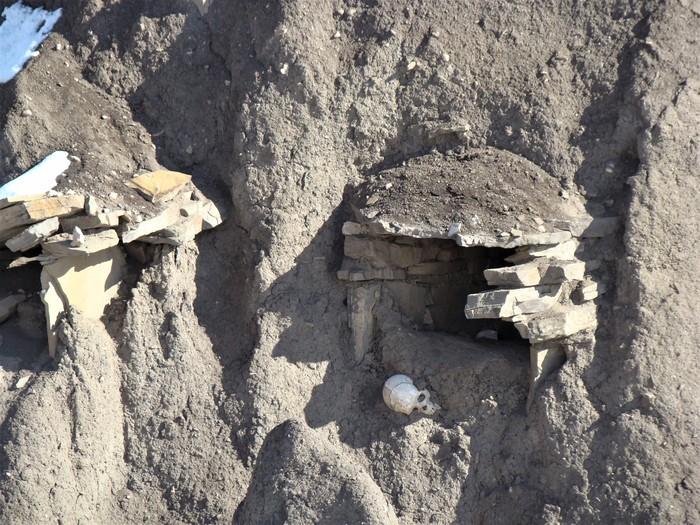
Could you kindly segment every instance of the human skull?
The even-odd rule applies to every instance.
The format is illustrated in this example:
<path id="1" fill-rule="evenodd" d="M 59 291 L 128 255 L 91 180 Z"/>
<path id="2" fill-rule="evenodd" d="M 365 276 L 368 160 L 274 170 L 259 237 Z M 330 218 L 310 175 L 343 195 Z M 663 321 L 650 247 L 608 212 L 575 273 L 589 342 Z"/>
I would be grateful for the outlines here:
<path id="1" fill-rule="evenodd" d="M 399 374 L 391 377 L 385 382 L 383 390 L 383 398 L 386 405 L 392 410 L 408 415 L 412 413 L 415 408 L 421 412 L 430 415 L 434 414 L 440 406 L 430 401 L 430 393 L 426 390 L 418 390 L 414 385 L 412 379 L 405 375 Z"/>

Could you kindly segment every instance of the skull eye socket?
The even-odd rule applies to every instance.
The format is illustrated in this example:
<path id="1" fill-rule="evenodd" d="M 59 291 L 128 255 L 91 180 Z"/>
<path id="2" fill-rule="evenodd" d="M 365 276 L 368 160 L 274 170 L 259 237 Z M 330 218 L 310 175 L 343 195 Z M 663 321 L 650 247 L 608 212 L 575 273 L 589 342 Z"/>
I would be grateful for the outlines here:
<path id="1" fill-rule="evenodd" d="M 426 395 L 423 393 L 422 393 L 418 396 L 417 401 L 419 403 L 423 403 L 426 399 Z"/>

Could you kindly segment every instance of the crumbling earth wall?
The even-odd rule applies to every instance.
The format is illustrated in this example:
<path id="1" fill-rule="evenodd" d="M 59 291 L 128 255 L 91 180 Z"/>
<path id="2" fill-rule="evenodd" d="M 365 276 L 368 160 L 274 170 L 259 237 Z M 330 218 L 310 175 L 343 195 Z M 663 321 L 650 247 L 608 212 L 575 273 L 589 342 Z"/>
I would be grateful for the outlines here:
<path id="1" fill-rule="evenodd" d="M 228 195 L 229 221 L 188 248 L 167 248 L 148 270 L 133 266 L 131 281 L 106 317 L 107 333 L 71 312 L 62 333 L 63 350 L 57 363 L 46 362 L 40 340 L 7 338 L 27 351 L 19 365 L 2 373 L 5 386 L 22 367 L 36 371 L 25 389 L 3 393 L 0 512 L 5 523 L 98 521 L 122 524 L 158 520 L 170 523 L 282 523 L 287 515 L 311 522 L 338 520 L 384 523 L 485 523 L 698 522 L 698 393 L 700 331 L 692 304 L 698 293 L 695 195 L 698 189 L 698 7 L 691 1 L 494 2 L 328 1 L 212 2 L 205 16 L 185 1 L 33 1 L 28 4 L 64 8 L 64 14 L 38 55 L 14 81 L 0 87 L 2 118 L 0 178 L 8 180 L 57 148 L 82 158 L 83 169 L 70 175 L 66 185 L 106 187 L 156 163 L 191 174 L 204 193 Z M 610 289 L 599 304 L 595 350 L 578 353 L 545 382 L 527 415 L 527 369 L 518 372 L 517 354 L 480 374 L 455 355 L 445 371 L 430 343 L 400 345 L 405 333 L 389 307 L 384 315 L 379 336 L 365 362 L 356 363 L 348 330 L 345 285 L 339 281 L 346 190 L 413 155 L 486 146 L 510 150 L 539 165 L 569 191 L 583 194 L 591 211 L 606 210 L 626 218 L 624 233 L 585 246 L 590 258 L 604 261 L 599 273 Z M 389 413 L 381 401 L 381 384 L 393 372 L 410 373 L 446 407 L 432 418 Z M 353 503 L 343 518 L 316 504 L 308 471 L 328 477 L 322 493 Z M 308 442 L 307 473 L 295 458 Z M 294 478 L 280 481 L 276 461 Z M 439 333 L 432 344 L 451 347 Z M 268 517 L 254 511 L 261 508 L 277 510 Z"/>

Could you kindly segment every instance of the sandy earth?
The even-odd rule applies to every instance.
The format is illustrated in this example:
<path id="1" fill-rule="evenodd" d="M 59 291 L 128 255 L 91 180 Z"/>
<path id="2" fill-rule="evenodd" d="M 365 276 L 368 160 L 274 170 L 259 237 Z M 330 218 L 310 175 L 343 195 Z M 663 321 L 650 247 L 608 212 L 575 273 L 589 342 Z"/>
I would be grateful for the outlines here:
<path id="1" fill-rule="evenodd" d="M 53 151 L 63 149 L 82 160 L 61 186 L 104 195 L 142 169 L 161 167 L 190 173 L 205 194 L 224 203 L 228 221 L 186 247 L 165 249 L 147 268 L 133 261 L 121 295 L 98 324 L 72 311 L 62 326 L 59 360 L 49 361 L 43 331 L 37 267 L 0 272 L 0 290 L 35 293 L 17 316 L 0 326 L 1 523 L 261 523 L 483 524 L 505 523 L 700 523 L 700 325 L 697 314 L 700 211 L 700 4 L 696 1 L 448 1 L 386 0 L 246 2 L 215 0 L 205 16 L 186 0 L 30 0 L 27 4 L 65 10 L 40 52 L 13 81 L 0 86 L 0 182 L 11 180 Z M 384 171 L 430 162 L 428 154 L 448 159 L 487 147 L 511 151 L 534 163 L 545 178 L 536 195 L 563 190 L 582 195 L 591 214 L 619 214 L 625 226 L 614 236 L 585 243 L 584 259 L 603 261 L 596 276 L 610 291 L 599 299 L 596 345 L 580 348 L 541 388 L 527 414 L 527 352 L 510 343 L 494 347 L 494 357 L 450 351 L 454 335 L 411 332 L 387 312 L 379 312 L 380 332 L 366 360 L 356 363 L 350 346 L 345 284 L 336 277 L 342 257 L 342 222 L 351 218 L 350 196 Z M 380 400 L 383 381 L 396 371 L 411 374 L 444 408 L 432 417 L 391 413 Z M 492 201 L 500 208 L 509 199 L 504 176 Z M 527 212 L 526 196 L 513 193 L 513 213 Z M 14 390 L 17 378 L 33 371 L 28 386 Z M 461 189 L 453 206 L 469 200 Z"/>

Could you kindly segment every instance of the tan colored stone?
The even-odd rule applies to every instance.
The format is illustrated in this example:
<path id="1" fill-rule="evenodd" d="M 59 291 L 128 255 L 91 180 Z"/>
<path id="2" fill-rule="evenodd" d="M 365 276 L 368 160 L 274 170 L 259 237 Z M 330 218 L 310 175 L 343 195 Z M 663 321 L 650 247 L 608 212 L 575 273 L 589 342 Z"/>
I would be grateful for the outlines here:
<path id="1" fill-rule="evenodd" d="M 92 215 L 68 217 L 60 220 L 62 231 L 71 232 L 76 226 L 82 230 L 86 230 L 110 227 L 108 228 L 118 227 L 120 218 L 125 213 L 122 211 L 116 211 L 118 212 L 100 213 Z"/>
<path id="2" fill-rule="evenodd" d="M 542 266 L 540 271 L 542 276 L 541 281 L 543 283 L 557 283 L 578 280 L 582 280 L 585 272 L 585 263 L 582 261 L 554 261 L 546 265 Z"/>
<path id="3" fill-rule="evenodd" d="M 406 278 L 406 272 L 402 270 L 386 268 L 371 268 L 367 269 L 340 269 L 337 274 L 339 279 L 354 282 L 377 280 L 402 280 Z"/>
<path id="4" fill-rule="evenodd" d="M 508 318 L 523 314 L 541 312 L 549 309 L 558 301 L 561 291 L 561 287 L 551 286 L 540 286 L 526 288 L 495 290 L 468 295 L 465 314 L 468 319 L 483 318 Z"/>
<path id="5" fill-rule="evenodd" d="M 116 294 L 121 281 L 124 263 L 124 257 L 120 248 L 116 246 L 90 254 L 61 258 L 52 263 L 44 266 L 41 274 L 42 290 L 42 299 L 45 305 L 47 320 L 47 333 L 49 341 L 49 354 L 55 358 L 57 343 L 57 325 L 66 310 L 70 307 L 74 307 L 89 318 L 98 319 L 103 315 L 104 309 Z"/>
<path id="6" fill-rule="evenodd" d="M 0 199 L 0 210 L 15 204 L 34 200 L 38 200 L 46 197 L 46 194 L 34 194 L 30 195 L 16 196 L 11 196 Z"/>
<path id="7" fill-rule="evenodd" d="M 223 223 L 223 219 L 221 212 L 215 204 L 211 201 L 206 201 L 202 208 L 203 209 L 199 212 L 202 218 L 202 225 L 204 230 L 212 229 L 218 226 Z"/>
<path id="8" fill-rule="evenodd" d="M 7 248 L 14 252 L 25 251 L 38 245 L 43 240 L 57 232 L 60 226 L 58 217 L 53 217 L 30 226 L 17 235 L 6 241 Z"/>
<path id="9" fill-rule="evenodd" d="M 131 179 L 127 184 L 138 191 L 148 200 L 154 203 L 165 202 L 174 198 L 191 180 L 191 176 L 183 173 L 165 170 L 160 170 L 137 176 Z"/>
<path id="10" fill-rule="evenodd" d="M 579 245 L 579 241 L 573 238 L 561 243 L 548 246 L 535 246 L 528 248 L 527 253 L 534 258 L 544 257 L 553 259 L 564 260 L 571 260 L 575 259 L 575 253 Z"/>
<path id="11" fill-rule="evenodd" d="M 533 286 L 540 283 L 540 269 L 536 263 L 528 263 L 509 267 L 488 269 L 483 272 L 489 286 L 506 286 L 519 288 Z"/>
<path id="12" fill-rule="evenodd" d="M 563 346 L 560 342 L 554 341 L 550 341 L 552 342 L 532 344 L 530 351 L 530 385 L 526 409 L 529 412 L 537 389 L 542 382 L 551 374 L 562 366 L 566 361 L 566 354 Z"/>
<path id="13" fill-rule="evenodd" d="M 528 339 L 533 343 L 557 339 L 570 336 L 581 331 L 595 328 L 597 324 L 596 306 L 590 302 L 583 305 L 570 307 L 558 312 L 552 312 L 547 315 L 531 317 L 526 316 L 514 324 L 522 337 Z"/>
<path id="14" fill-rule="evenodd" d="M 60 217 L 75 214 L 84 209 L 84 196 L 67 195 L 55 197 L 47 197 L 36 200 L 18 203 L 0 210 L 0 239 L 3 243 L 20 232 L 22 226 L 32 224 L 51 217 Z"/>
<path id="15" fill-rule="evenodd" d="M 45 254 L 57 257 L 72 257 L 92 254 L 115 246 L 120 242 L 117 234 L 113 229 L 108 229 L 96 233 L 84 235 L 84 244 L 77 246 L 73 246 L 73 235 L 66 233 L 56 235 L 45 240 L 41 243 Z"/>
<path id="16" fill-rule="evenodd" d="M 181 209 L 182 217 L 178 222 L 151 235 L 147 235 L 139 238 L 140 241 L 155 244 L 161 244 L 182 245 L 193 240 L 198 233 L 205 229 L 210 229 L 220 224 L 222 220 L 220 213 L 212 201 L 204 201 L 204 204 L 199 207 L 186 206 Z"/>
<path id="17" fill-rule="evenodd" d="M 199 201 L 189 200 L 185 202 L 180 202 L 173 204 L 154 217 L 143 221 L 123 233 L 121 242 L 128 243 L 141 238 L 166 229 L 182 221 L 184 217 L 191 215 L 202 209 L 206 201 Z"/>
<path id="18" fill-rule="evenodd" d="M 573 217 L 552 221 L 553 225 L 558 228 L 569 231 L 574 237 L 587 238 L 595 238 L 604 237 L 610 235 L 616 231 L 620 223 L 620 217 L 605 217 L 595 218 L 589 216 L 585 217 Z"/>
<path id="19" fill-rule="evenodd" d="M 81 195 L 63 195 L 65 196 L 50 197 L 21 204 L 25 209 L 28 216 L 33 223 L 51 217 L 62 217 L 72 215 L 84 210 L 85 201 L 85 197 Z"/>
<path id="20" fill-rule="evenodd" d="M 357 235 L 363 235 L 368 232 L 368 228 L 364 225 L 357 223 L 348 221 L 343 224 L 342 228 L 342 232 L 344 236 Z"/>
<path id="21" fill-rule="evenodd" d="M 57 258 L 43 254 L 33 257 L 19 257 L 15 259 L 8 265 L 8 269 L 20 267 L 33 262 L 37 262 L 42 264 L 46 264 L 55 261 Z"/>
<path id="22" fill-rule="evenodd" d="M 353 346 L 356 363 L 361 363 L 370 348 L 371 343 L 374 337 L 376 320 L 372 311 L 379 297 L 381 289 L 381 284 L 371 284 L 348 289 L 347 303 L 349 320 L 352 336 Z"/>

